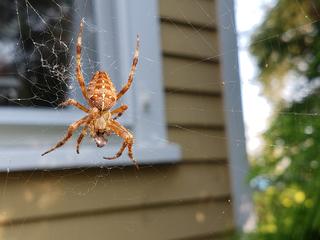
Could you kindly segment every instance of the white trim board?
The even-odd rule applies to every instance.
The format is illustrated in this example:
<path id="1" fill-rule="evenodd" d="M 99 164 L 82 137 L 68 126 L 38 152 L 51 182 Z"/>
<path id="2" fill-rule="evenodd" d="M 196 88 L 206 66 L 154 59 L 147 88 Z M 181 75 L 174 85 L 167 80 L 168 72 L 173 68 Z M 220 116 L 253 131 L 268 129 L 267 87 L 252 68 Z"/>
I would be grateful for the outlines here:
<path id="1" fill-rule="evenodd" d="M 224 82 L 224 105 L 226 124 L 226 129 L 228 140 L 228 147 L 230 166 L 233 206 L 236 225 L 239 230 L 250 230 L 254 224 L 255 220 L 250 188 L 246 182 L 246 178 L 248 173 L 248 164 L 246 150 L 246 139 L 245 139 L 241 94 L 241 84 L 239 75 L 238 52 L 236 30 L 234 11 L 234 0 L 218 0 L 217 11 L 218 16 L 220 45 L 222 69 L 222 74 Z"/>
<path id="2" fill-rule="evenodd" d="M 107 151 L 97 151 L 95 146 L 85 146 L 80 149 L 80 154 L 76 154 L 74 145 L 73 147 L 65 147 L 58 149 L 51 153 L 42 157 L 41 155 L 41 151 L 37 148 L 12 147 L 0 148 L 0 172 L 11 171 L 34 170 L 42 170 L 64 169 L 84 167 L 106 167 L 129 166 L 133 164 L 127 155 L 127 151 L 125 151 L 121 157 L 115 160 L 107 160 L 103 159 L 103 156 L 110 156 L 118 151 L 120 146 L 116 146 L 108 147 Z M 178 147 L 174 144 L 160 144 L 156 146 L 134 146 L 134 156 L 140 166 L 147 164 L 154 164 L 156 163 L 161 164 L 177 162 L 180 157 L 180 152 Z"/>

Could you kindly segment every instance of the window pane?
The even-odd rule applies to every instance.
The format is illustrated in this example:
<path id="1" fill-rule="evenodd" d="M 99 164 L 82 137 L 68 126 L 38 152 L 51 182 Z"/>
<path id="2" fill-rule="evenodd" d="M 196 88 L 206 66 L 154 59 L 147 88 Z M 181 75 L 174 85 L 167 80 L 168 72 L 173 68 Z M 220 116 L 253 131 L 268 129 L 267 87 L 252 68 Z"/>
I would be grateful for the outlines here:
<path id="1" fill-rule="evenodd" d="M 45 0 L 19 0 L 15 1 L 9 0 L 0 0 L 0 105 L 5 106 L 32 106 L 53 107 L 58 105 L 66 97 L 68 82 L 70 78 L 70 44 L 73 25 L 71 10 L 72 8 L 72 0 L 59 1 Z"/>

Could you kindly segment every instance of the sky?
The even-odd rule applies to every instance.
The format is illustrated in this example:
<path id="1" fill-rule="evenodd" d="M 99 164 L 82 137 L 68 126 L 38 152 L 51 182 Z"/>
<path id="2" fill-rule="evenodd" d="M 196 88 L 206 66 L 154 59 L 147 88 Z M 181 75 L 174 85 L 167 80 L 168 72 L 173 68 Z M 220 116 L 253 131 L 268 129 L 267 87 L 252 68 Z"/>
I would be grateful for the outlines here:
<path id="1" fill-rule="evenodd" d="M 274 4 L 276 0 L 235 0 L 235 6 L 238 36 L 238 47 L 240 74 L 242 93 L 243 113 L 244 117 L 247 142 L 247 149 L 249 154 L 253 154 L 258 152 L 262 145 L 262 143 L 260 135 L 267 129 L 268 123 L 268 119 L 271 114 L 271 106 L 265 98 L 263 97 L 260 84 L 256 81 L 257 71 L 254 58 L 249 53 L 248 49 L 250 42 L 250 36 L 263 20 L 266 13 Z"/>

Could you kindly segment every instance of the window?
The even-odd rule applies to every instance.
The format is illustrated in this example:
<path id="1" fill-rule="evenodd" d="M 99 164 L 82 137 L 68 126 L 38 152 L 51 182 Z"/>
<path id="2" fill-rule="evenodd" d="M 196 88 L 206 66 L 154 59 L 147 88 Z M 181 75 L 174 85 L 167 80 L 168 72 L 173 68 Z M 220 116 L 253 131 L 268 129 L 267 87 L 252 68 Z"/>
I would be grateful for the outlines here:
<path id="1" fill-rule="evenodd" d="M 0 170 L 22 170 L 40 168 L 63 168 L 85 166 L 131 164 L 126 154 L 116 161 L 106 161 L 102 157 L 112 155 L 119 149 L 121 139 L 112 138 L 106 147 L 99 149 L 89 139 L 81 146 L 79 156 L 75 152 L 74 138 L 62 147 L 43 157 L 39 155 L 61 139 L 68 125 L 84 115 L 74 108 L 58 109 L 54 108 L 68 96 L 82 100 L 80 90 L 74 77 L 74 40 L 78 33 L 80 19 L 85 16 L 85 22 L 82 64 L 87 83 L 91 77 L 93 72 L 99 69 L 107 71 L 111 76 L 118 90 L 127 81 L 137 33 L 141 35 L 141 46 L 138 69 L 133 85 L 121 101 L 130 107 L 120 121 L 134 133 L 136 142 L 134 150 L 135 157 L 141 163 L 172 162 L 179 159 L 180 153 L 178 146 L 167 142 L 165 117 L 164 115 L 160 45 L 159 38 L 159 25 L 157 17 L 157 0 L 141 0 L 138 6 L 131 0 L 59 1 L 42 1 L 26 0 L 14 2 L 7 0 L 1 2 L 1 22 L 5 29 L 0 30 L 0 43 L 1 47 L 0 58 L 5 60 L 0 63 L 1 76 L 0 81 Z M 138 8 L 143 5 L 143 9 Z"/>

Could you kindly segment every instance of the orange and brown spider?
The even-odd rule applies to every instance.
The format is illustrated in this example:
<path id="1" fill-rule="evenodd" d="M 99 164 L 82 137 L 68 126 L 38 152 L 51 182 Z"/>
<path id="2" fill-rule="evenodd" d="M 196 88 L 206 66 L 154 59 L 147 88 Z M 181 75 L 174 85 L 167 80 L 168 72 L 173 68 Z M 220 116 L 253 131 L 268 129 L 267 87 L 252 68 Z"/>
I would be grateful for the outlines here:
<path id="1" fill-rule="evenodd" d="M 88 130 L 89 130 L 91 137 L 95 140 L 97 147 L 103 147 L 107 142 L 106 138 L 114 132 L 117 135 L 123 139 L 122 145 L 119 151 L 112 157 L 103 157 L 110 160 L 120 157 L 127 146 L 128 150 L 128 155 L 138 169 L 137 163 L 133 157 L 132 147 L 133 145 L 133 136 L 126 128 L 115 120 L 123 114 L 123 112 L 128 109 L 127 105 L 123 105 L 111 111 L 111 109 L 116 103 L 127 91 L 131 86 L 138 61 L 139 47 L 139 36 L 137 36 L 137 42 L 130 73 L 126 84 L 118 94 L 107 72 L 97 71 L 90 81 L 87 88 L 86 88 L 81 68 L 81 50 L 83 26 L 83 18 L 80 24 L 80 29 L 76 46 L 76 76 L 82 92 L 83 96 L 90 107 L 88 108 L 73 99 L 69 99 L 59 105 L 62 106 L 73 105 L 88 114 L 68 127 L 66 136 L 52 148 L 42 154 L 42 156 L 64 145 L 71 137 L 74 132 L 81 126 L 83 126 L 82 130 L 77 140 L 77 145 L 76 150 L 79 154 L 79 147 Z"/>

